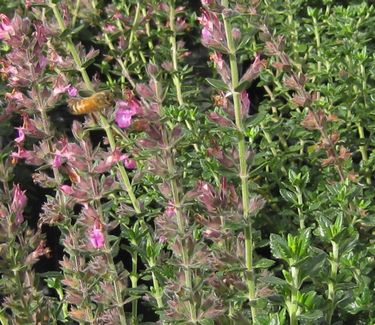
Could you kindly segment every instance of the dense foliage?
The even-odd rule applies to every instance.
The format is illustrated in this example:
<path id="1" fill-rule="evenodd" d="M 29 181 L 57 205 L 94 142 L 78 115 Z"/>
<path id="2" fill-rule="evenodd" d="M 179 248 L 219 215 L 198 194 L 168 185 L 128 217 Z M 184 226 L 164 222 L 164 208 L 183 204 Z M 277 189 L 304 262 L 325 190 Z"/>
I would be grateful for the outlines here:
<path id="1" fill-rule="evenodd" d="M 74 1 L 31 0 L 19 2 L 0 1 L 0 61 L 2 105 L 0 112 L 0 292 L 2 299 L 0 318 L 2 324 L 222 324 L 235 325 L 358 324 L 375 324 L 374 291 L 374 170 L 375 150 L 374 79 L 374 6 L 365 1 L 247 0 L 158 1 L 154 0 Z"/>

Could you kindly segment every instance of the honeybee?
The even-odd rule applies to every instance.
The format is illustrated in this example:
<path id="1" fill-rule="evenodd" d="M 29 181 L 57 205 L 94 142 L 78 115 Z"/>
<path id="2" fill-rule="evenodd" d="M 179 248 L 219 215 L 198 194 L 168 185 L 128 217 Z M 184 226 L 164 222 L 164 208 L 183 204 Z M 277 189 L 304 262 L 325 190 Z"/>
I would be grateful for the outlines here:
<path id="1" fill-rule="evenodd" d="M 114 102 L 112 93 L 109 91 L 102 91 L 93 94 L 89 97 L 78 99 L 72 99 L 68 100 L 68 104 L 70 109 L 70 112 L 75 115 L 79 115 L 91 113 L 97 111 L 113 106 Z"/>

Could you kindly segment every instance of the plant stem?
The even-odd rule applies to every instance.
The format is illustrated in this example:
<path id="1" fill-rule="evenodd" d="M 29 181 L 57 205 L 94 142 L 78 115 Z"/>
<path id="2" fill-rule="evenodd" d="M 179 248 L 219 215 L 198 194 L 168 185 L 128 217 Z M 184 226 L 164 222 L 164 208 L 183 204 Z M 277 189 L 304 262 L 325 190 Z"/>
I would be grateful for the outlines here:
<path id="1" fill-rule="evenodd" d="M 68 37 L 66 41 L 67 46 L 74 60 L 77 67 L 80 72 L 86 86 L 89 90 L 94 91 L 92 83 L 84 67 L 82 67 L 82 63 L 77 51 L 70 37 Z M 138 214 L 141 212 L 138 200 L 136 199 L 125 168 L 122 164 L 118 163 L 117 166 L 120 172 L 122 179 L 123 183 L 135 210 Z M 105 131 L 112 151 L 116 149 L 115 141 L 109 124 L 105 117 L 100 113 L 100 121 L 102 126 Z M 52 9 L 56 19 L 62 32 L 65 30 L 65 25 L 58 8 L 57 5 L 51 2 L 50 6 Z"/>
<path id="2" fill-rule="evenodd" d="M 298 205 L 299 205 L 297 209 L 298 213 L 300 226 L 300 230 L 306 229 L 305 228 L 305 222 L 303 212 L 301 206 L 302 208 L 303 202 L 303 198 L 301 190 L 299 186 L 295 186 L 296 193 L 297 195 Z"/>
<path id="3" fill-rule="evenodd" d="M 37 99 L 36 102 L 36 107 L 39 113 L 40 113 L 40 117 L 42 121 L 43 132 L 48 135 L 51 136 L 51 131 L 47 114 L 46 113 L 46 109 L 43 105 L 41 90 L 39 84 L 35 84 L 34 91 L 36 94 Z M 62 180 L 61 175 L 57 167 L 52 167 L 54 178 L 57 184 L 61 184 Z M 65 198 L 57 192 L 58 201 L 60 206 L 66 206 Z M 67 303 L 63 302 L 63 297 L 59 297 L 63 304 L 62 310 L 68 315 L 68 308 Z M 53 148 L 50 136 L 46 141 L 50 152 L 53 152 Z M 78 270 L 78 260 L 76 255 L 73 255 L 72 258 L 76 269 Z M 83 288 L 82 280 L 78 276 L 79 285 Z M 79 321 L 79 325 L 84 325 L 83 321 Z M 85 299 L 83 300 L 86 305 Z"/>
<path id="4" fill-rule="evenodd" d="M 174 0 L 170 1 L 169 21 L 170 29 L 172 33 L 172 34 L 169 39 L 171 45 L 172 57 L 173 69 L 174 73 L 172 78 L 176 89 L 177 98 L 179 105 L 183 105 L 184 101 L 182 95 L 181 87 L 181 83 L 177 75 L 178 68 L 177 51 L 176 35 L 175 22 L 175 13 Z"/>
<path id="5" fill-rule="evenodd" d="M 72 26 L 75 26 L 78 15 L 80 5 L 80 1 L 82 0 L 77 0 L 75 6 L 74 11 L 72 17 Z"/>
<path id="6" fill-rule="evenodd" d="M 117 62 L 120 66 L 123 74 L 127 80 L 134 90 L 136 89 L 136 84 L 133 79 L 130 75 L 128 71 L 127 72 L 126 62 L 124 62 L 121 58 L 117 57 L 116 56 L 116 60 Z M 105 41 L 108 46 L 110 50 L 115 51 L 115 48 L 111 40 L 107 34 L 104 34 Z M 143 104 L 147 106 L 148 105 L 147 101 L 146 101 L 141 97 L 140 99 Z"/>
<path id="7" fill-rule="evenodd" d="M 138 254 L 137 252 L 133 250 L 131 254 L 132 264 L 132 273 L 130 276 L 131 283 L 132 285 L 132 289 L 137 288 L 138 284 L 137 268 L 138 262 Z M 137 325 L 138 324 L 138 320 L 137 316 L 138 312 L 138 307 L 137 300 L 133 300 L 132 303 L 132 312 L 131 321 L 133 325 Z M 136 241 L 132 241 L 133 245 L 136 247 L 137 243 Z"/>
<path id="8" fill-rule="evenodd" d="M 327 142 L 330 148 L 331 153 L 334 157 L 336 162 L 338 161 L 338 155 L 335 149 L 335 146 L 331 139 L 328 135 L 324 127 L 319 121 L 319 119 L 315 111 L 309 108 L 311 111 L 317 125 L 319 126 L 318 129 L 320 133 L 323 140 Z M 341 183 L 342 182 L 346 181 L 345 180 L 344 172 L 341 165 L 336 163 L 335 163 L 335 167 L 339 175 Z"/>
<path id="9" fill-rule="evenodd" d="M 106 253 L 107 257 L 109 260 L 109 266 L 111 270 L 111 278 L 115 292 L 115 296 L 120 319 L 120 323 L 126 325 L 126 317 L 123 306 L 123 301 L 120 289 L 118 287 L 117 281 L 113 277 L 114 274 L 117 274 L 113 259 L 110 253 Z M 93 86 L 89 77 L 84 67 L 83 66 L 77 51 L 70 37 L 68 37 L 66 41 L 67 46 L 81 74 L 87 88 L 92 91 L 94 90 Z M 134 208 L 137 213 L 140 213 L 140 210 L 138 202 L 135 197 L 128 177 L 125 169 L 123 165 L 117 164 L 126 189 L 131 200 Z M 108 140 L 110 144 L 111 150 L 115 150 L 116 147 L 113 135 L 109 124 L 105 117 L 100 113 L 100 120 L 106 133 Z M 65 30 L 65 25 L 63 21 L 58 8 L 55 3 L 50 2 L 50 6 L 52 9 L 56 19 L 62 32 Z M 106 237 L 105 246 L 105 251 L 110 251 L 110 247 Z"/>
<path id="10" fill-rule="evenodd" d="M 293 53 L 294 60 L 298 59 L 299 58 L 299 54 L 297 50 L 296 49 L 298 42 L 298 31 L 293 23 L 294 22 L 296 21 L 295 16 L 294 18 L 295 11 L 292 7 L 290 0 L 287 0 L 285 3 L 287 15 L 289 31 L 291 36 L 291 42 L 293 45 L 292 49 Z"/>
<path id="11" fill-rule="evenodd" d="M 108 240 L 108 236 L 105 235 L 104 248 L 104 254 L 108 261 L 109 271 L 110 269 L 109 277 L 112 283 L 114 290 L 117 307 L 119 313 L 120 325 L 126 325 L 126 315 L 123 308 L 123 301 L 120 286 L 116 278 L 117 274 L 116 268 L 113 259 L 111 252 L 111 247 Z M 98 214 L 101 224 L 105 224 L 101 203 L 99 199 L 94 199 L 93 205 Z M 93 193 L 93 197 L 95 198 L 99 197 L 98 189 L 93 177 L 90 175 L 89 179 Z M 89 166 L 89 170 L 91 170 L 93 166 Z M 92 154 L 88 151 L 88 155 Z"/>
<path id="12" fill-rule="evenodd" d="M 236 54 L 236 50 L 232 35 L 232 27 L 230 21 L 223 15 L 224 26 L 225 30 L 229 55 L 231 74 L 233 102 L 235 113 L 235 121 L 238 133 L 238 137 L 237 142 L 239 157 L 240 168 L 239 175 L 241 183 L 243 214 L 243 219 L 246 223 L 245 228 L 245 250 L 246 268 L 245 277 L 248 289 L 248 296 L 251 312 L 253 325 L 257 323 L 257 310 L 253 304 L 256 298 L 255 287 L 255 279 L 253 265 L 253 252 L 252 227 L 252 222 L 250 219 L 249 210 L 250 212 L 249 204 L 248 175 L 248 168 L 246 159 L 247 155 L 241 112 L 240 93 L 235 90 L 239 83 L 238 68 Z M 222 5 L 227 8 L 228 4 L 228 0 L 223 0 Z"/>
<path id="13" fill-rule="evenodd" d="M 171 45 L 172 60 L 173 68 L 173 74 L 172 79 L 176 90 L 177 100 L 178 104 L 181 106 L 185 104 L 182 93 L 182 87 L 180 79 L 177 74 L 178 72 L 178 53 L 177 46 L 176 37 L 175 18 L 176 20 L 175 11 L 175 0 L 170 0 L 169 23 L 169 27 L 172 33 L 173 34 L 169 37 L 169 41 Z M 192 127 L 188 121 L 186 121 L 185 124 L 190 131 L 192 131 Z M 193 145 L 196 152 L 198 152 L 198 147 L 195 142 Z"/>
<path id="14" fill-rule="evenodd" d="M 292 280 L 293 282 L 291 294 L 291 302 L 289 308 L 288 308 L 290 320 L 290 325 L 296 325 L 298 324 L 297 317 L 298 305 L 298 301 L 299 279 L 299 269 L 296 267 L 291 266 L 290 271 L 291 269 Z"/>
<path id="15" fill-rule="evenodd" d="M 134 40 L 134 36 L 139 23 L 139 20 L 141 11 L 141 7 L 139 2 L 137 2 L 136 9 L 132 26 L 130 34 L 128 41 L 128 47 L 130 50 L 129 54 L 132 63 L 135 63 L 136 61 L 134 54 L 131 48 Z"/>
<path id="16" fill-rule="evenodd" d="M 147 43 L 150 51 L 152 52 L 154 51 L 154 47 L 153 43 L 151 39 L 151 34 L 150 23 L 147 21 L 145 25 L 145 30 L 148 37 L 148 39 Z M 147 14 L 147 12 L 145 8 L 144 7 L 142 10 L 142 14 L 145 18 Z M 154 58 L 151 58 L 151 61 L 154 61 Z"/>
<path id="17" fill-rule="evenodd" d="M 132 203 L 134 209 L 137 214 L 141 213 L 141 209 L 140 208 L 139 203 L 134 193 L 128 176 L 125 167 L 121 164 L 123 163 L 117 163 L 117 166 L 121 176 L 123 184 L 127 192 Z M 114 151 L 116 148 L 116 146 L 111 127 L 106 118 L 101 114 L 100 115 L 100 121 L 103 129 L 105 130 L 111 150 Z"/>
<path id="18" fill-rule="evenodd" d="M 185 233 L 186 223 L 182 212 L 182 208 L 180 198 L 180 191 L 176 176 L 176 170 L 173 157 L 173 149 L 170 148 L 166 129 L 162 129 L 163 140 L 166 148 L 165 151 L 165 157 L 167 164 L 168 173 L 170 177 L 170 186 L 172 194 L 174 206 L 176 209 L 176 214 L 178 227 L 178 231 L 181 237 L 182 245 L 182 250 L 181 252 L 184 271 L 185 279 L 185 285 L 188 290 L 191 296 L 193 292 L 192 277 L 187 248 L 183 237 Z M 198 324 L 197 317 L 196 309 L 194 304 L 190 299 L 189 301 L 190 322 L 194 324 Z"/>
<path id="19" fill-rule="evenodd" d="M 163 294 L 158 281 L 156 277 L 156 275 L 154 271 L 152 271 L 152 276 L 154 288 L 155 293 L 154 296 L 157 302 L 157 305 L 159 309 L 163 309 L 164 307 L 163 301 L 162 300 L 162 296 Z M 156 266 L 156 262 L 153 256 L 152 258 L 150 258 L 148 262 L 151 269 L 152 269 Z M 151 236 L 149 236 L 148 241 L 150 241 L 152 244 L 152 240 Z"/>
<path id="20" fill-rule="evenodd" d="M 364 102 L 363 102 L 366 112 L 368 109 L 367 100 L 366 96 L 367 86 L 367 78 L 365 68 L 362 63 L 360 66 L 360 73 L 362 81 L 362 97 Z M 368 162 L 367 146 L 368 145 L 364 144 L 359 146 L 360 150 L 363 161 L 367 164 Z M 360 139 L 364 141 L 366 139 L 365 137 L 364 130 L 363 126 L 359 123 L 358 122 L 357 126 Z M 366 175 L 366 183 L 371 186 L 371 178 L 369 175 L 369 167 L 366 167 L 365 171 Z"/>
<path id="21" fill-rule="evenodd" d="M 321 43 L 320 41 L 319 26 L 316 18 L 313 14 L 312 19 L 313 19 L 314 33 L 316 43 L 316 47 L 319 60 L 317 63 L 317 71 L 319 75 L 321 72 L 322 62 L 320 61 L 321 55 Z M 318 98 L 317 96 L 318 100 L 320 96 L 320 92 L 318 92 L 317 94 Z M 315 76 L 313 80 L 314 82 L 315 80 Z"/>
<path id="22" fill-rule="evenodd" d="M 335 306 L 335 291 L 336 293 L 335 285 L 338 271 L 339 253 L 339 247 L 337 243 L 333 241 L 331 241 L 332 247 L 332 252 L 331 259 L 332 257 L 331 266 L 331 270 L 330 279 L 328 283 L 328 300 L 330 305 L 327 314 L 327 324 L 330 325 L 332 321 L 332 317 L 334 312 Z"/>
<path id="23" fill-rule="evenodd" d="M 159 309 L 163 309 L 164 305 L 162 299 L 163 294 L 161 289 L 157 278 L 154 271 L 152 271 L 153 286 L 154 286 L 156 292 L 155 297 Z M 136 86 L 134 82 L 130 76 L 127 71 L 126 64 L 122 59 L 117 57 L 116 60 L 120 66 L 123 74 L 128 80 L 134 89 Z M 110 50 L 114 51 L 115 49 L 110 38 L 105 33 L 104 35 L 105 40 Z M 127 176 L 126 172 L 122 176 L 125 186 L 131 186 Z M 147 229 L 147 226 L 142 221 L 141 225 L 143 230 Z M 148 261 L 151 267 L 155 265 L 155 261 L 153 259 L 152 261 Z M 133 272 L 136 272 L 136 265 L 137 264 L 133 263 Z M 136 282 L 132 281 L 132 286 L 134 289 L 137 285 Z M 107 121 L 103 120 L 106 127 L 110 127 Z M 109 138 L 109 143 L 114 143 L 113 138 Z M 132 201 L 136 201 L 135 195 L 133 199 L 131 196 Z M 136 210 L 138 213 L 141 212 L 138 205 L 138 211 Z M 120 173 L 123 173 L 122 169 L 120 169 Z M 135 207 L 134 202 L 132 207 Z M 149 234 L 149 239 L 151 240 Z M 132 311 L 134 310 L 132 306 Z M 164 322 L 161 323 L 164 324 Z"/>

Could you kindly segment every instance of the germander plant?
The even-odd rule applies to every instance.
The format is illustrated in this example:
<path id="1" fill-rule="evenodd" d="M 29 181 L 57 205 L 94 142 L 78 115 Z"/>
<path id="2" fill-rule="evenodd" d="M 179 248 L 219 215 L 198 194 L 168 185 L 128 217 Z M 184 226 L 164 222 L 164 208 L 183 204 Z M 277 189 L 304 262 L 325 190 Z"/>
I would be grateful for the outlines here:
<path id="1" fill-rule="evenodd" d="M 302 1 L 250 1 L 202 0 L 200 9 L 194 13 L 191 3 L 180 1 L 114 1 L 110 4 L 94 1 L 42 1 L 15 4 L 17 10 L 0 16 L 2 91 L 6 102 L 0 116 L 5 138 L 15 140 L 3 146 L 0 169 L 1 191 L 0 215 L 3 234 L 1 238 L 2 296 L 1 323 L 6 324 L 137 324 L 145 323 L 188 324 L 372 324 L 374 320 L 373 253 L 372 128 L 373 74 L 370 70 L 373 44 L 370 26 L 374 11 L 371 5 L 343 5 Z M 48 190 L 37 220 L 32 220 L 32 206 L 16 169 L 33 165 L 33 184 Z M 53 228 L 58 230 L 62 256 L 44 238 Z M 46 260 L 43 256 L 59 260 L 53 271 L 39 272 Z M 104 89 L 109 94 L 104 106 L 98 102 Z"/>

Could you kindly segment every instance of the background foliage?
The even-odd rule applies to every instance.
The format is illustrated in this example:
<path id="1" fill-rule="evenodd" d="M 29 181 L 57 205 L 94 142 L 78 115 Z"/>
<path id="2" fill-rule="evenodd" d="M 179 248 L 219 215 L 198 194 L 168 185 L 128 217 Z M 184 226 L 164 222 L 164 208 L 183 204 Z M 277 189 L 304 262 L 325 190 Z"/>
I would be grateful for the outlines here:
<path id="1" fill-rule="evenodd" d="M 60 1 L 0 2 L 1 11 L 11 19 L 15 14 L 31 21 L 29 30 L 23 32 L 21 46 L 3 40 L 0 48 L 3 79 L 0 90 L 3 96 L 0 120 L 1 160 L 0 168 L 1 192 L 1 323 L 6 324 L 144 324 L 159 321 L 171 324 L 374 324 L 374 312 L 374 134 L 374 6 L 365 1 L 203 1 L 204 12 L 200 3 L 177 1 L 105 1 Z M 93 115 L 73 116 L 67 108 L 70 86 L 76 88 L 82 97 L 103 89 L 110 89 L 116 99 L 116 107 Z M 35 70 L 27 83 L 15 79 L 30 72 L 11 70 L 12 60 L 8 53 Z M 128 114 L 132 108 L 135 113 L 128 128 L 120 127 L 118 111 Z M 103 247 L 92 245 L 93 230 L 103 234 Z M 23 204 L 22 195 L 13 184 L 20 184 L 27 194 L 28 204 Z M 47 58 L 47 66 L 37 70 L 40 52 Z M 26 132 L 26 140 L 20 140 L 20 128 Z M 17 222 L 20 211 L 25 217 L 26 222 Z M 31 156 L 20 155 L 20 148 L 28 151 Z M 54 60 L 51 53 L 61 56 L 62 61 Z M 41 27 L 46 28 L 45 35 L 37 34 Z"/>

